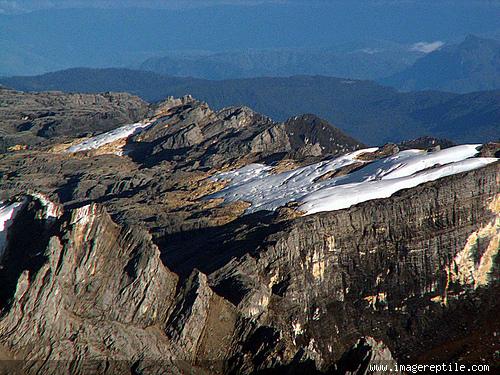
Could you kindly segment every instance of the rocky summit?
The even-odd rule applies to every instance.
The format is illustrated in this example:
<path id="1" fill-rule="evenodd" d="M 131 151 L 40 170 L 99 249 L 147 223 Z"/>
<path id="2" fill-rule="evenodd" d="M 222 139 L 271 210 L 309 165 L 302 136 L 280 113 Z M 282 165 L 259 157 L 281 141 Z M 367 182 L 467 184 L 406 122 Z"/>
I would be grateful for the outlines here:
<path id="1" fill-rule="evenodd" d="M 217 111 L 188 95 L 152 105 L 126 94 L 28 94 L 1 88 L 0 212 L 0 373 L 54 374 L 251 374 L 255 373 L 368 374 L 372 364 L 457 363 L 498 365 L 498 344 L 500 205 L 499 143 L 455 145 L 445 140 L 427 138 L 369 148 L 314 115 L 301 115 L 279 123 L 246 107 L 230 107 Z"/>

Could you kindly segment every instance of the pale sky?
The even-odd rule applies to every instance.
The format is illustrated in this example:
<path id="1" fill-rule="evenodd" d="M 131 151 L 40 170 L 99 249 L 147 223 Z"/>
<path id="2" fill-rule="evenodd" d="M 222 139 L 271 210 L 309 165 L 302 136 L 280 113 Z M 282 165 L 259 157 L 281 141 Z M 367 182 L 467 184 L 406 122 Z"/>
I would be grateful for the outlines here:
<path id="1" fill-rule="evenodd" d="M 350 1 L 342 0 L 0 0 L 0 14 L 13 14 L 27 12 L 35 10 L 57 8 L 86 8 L 90 7 L 107 8 L 123 8 L 128 7 L 162 9 L 184 9 L 223 5 L 248 5 L 271 4 L 278 4 L 301 3 L 306 6 L 316 3 L 322 3 L 327 4 L 347 2 L 352 4 L 356 2 L 360 3 L 365 2 L 371 5 L 399 5 L 421 3 L 429 2 L 434 4 L 439 3 L 448 3 L 452 7 L 460 3 L 481 7 L 485 6 L 490 7 L 500 6 L 500 0 L 348 0 Z"/>
<path id="2" fill-rule="evenodd" d="M 106 8 L 120 8 L 127 7 L 169 9 L 182 9 L 222 5 L 257 5 L 265 3 L 284 3 L 294 1 L 292 0 L 119 0 L 26 0 L 0 0 L 0 13 L 18 13 L 35 10 L 55 8 L 93 7 Z"/>

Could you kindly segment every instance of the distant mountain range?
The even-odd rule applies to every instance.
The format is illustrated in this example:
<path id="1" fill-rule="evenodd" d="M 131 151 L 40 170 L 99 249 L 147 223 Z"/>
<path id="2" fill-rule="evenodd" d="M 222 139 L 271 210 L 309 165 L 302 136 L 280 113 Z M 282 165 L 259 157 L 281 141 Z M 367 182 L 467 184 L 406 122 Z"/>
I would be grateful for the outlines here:
<path id="1" fill-rule="evenodd" d="M 444 46 L 439 42 L 411 46 L 387 42 L 373 41 L 369 44 L 350 45 L 348 49 L 327 50 L 313 49 L 279 50 L 257 50 L 241 52 L 212 53 L 172 54 L 162 57 L 150 58 L 138 66 L 139 69 L 174 76 L 213 79 L 224 79 L 258 77 L 278 77 L 294 75 L 320 75 L 361 79 L 375 79 L 379 82 L 405 91 L 424 90 L 436 90 L 462 93 L 500 88 L 500 41 L 469 35 L 463 42 Z"/>
<path id="2" fill-rule="evenodd" d="M 105 9 L 52 9 L 20 14 L 2 14 L 0 8 L 0 76 L 33 75 L 81 66 L 97 68 L 116 67 L 150 71 L 173 76 L 213 79 L 230 79 L 269 76 L 320 75 L 353 79 L 369 79 L 407 91 L 429 89 L 461 93 L 500 88 L 499 41 L 471 36 L 457 45 L 469 32 L 498 39 L 496 10 L 476 9 L 468 4 L 455 4 L 453 13 L 448 6 L 436 1 L 423 7 L 418 3 L 401 5 L 393 4 L 381 6 L 368 1 L 361 5 L 357 2 L 347 2 L 340 8 L 329 2 L 304 9 L 299 3 L 291 2 L 285 6 L 269 3 L 252 6 L 232 5 L 191 9 Z M 405 24 L 399 26 L 401 7 L 405 9 Z M 432 15 L 441 14 L 439 24 Z M 364 25 L 360 28 L 352 28 L 353 24 Z"/>
<path id="3" fill-rule="evenodd" d="M 234 105 L 246 105 L 277 120 L 284 120 L 290 117 L 306 113 L 312 113 L 326 120 L 366 144 L 382 144 L 389 141 L 396 142 L 425 135 L 449 139 L 456 142 L 483 142 L 499 138 L 500 120 L 500 91 L 487 91 L 463 94 L 429 91 L 402 93 L 392 88 L 383 86 L 371 81 L 351 80 L 321 76 L 299 76 L 276 78 L 259 78 L 212 81 L 200 79 L 171 77 L 150 72 L 122 69 L 72 69 L 31 77 L 16 77 L 0 79 L 0 84 L 20 90 L 33 91 L 59 90 L 67 92 L 82 92 L 93 93 L 109 91 L 134 93 L 149 101 L 158 101 L 170 95 L 179 96 L 190 94 L 209 103 L 214 109 Z"/>
<path id="4" fill-rule="evenodd" d="M 485 39 L 470 35 L 462 43 L 455 45 L 449 45 L 432 52 L 417 60 L 413 65 L 398 73 L 379 82 L 390 85 L 406 91 L 431 89 L 461 93 L 484 90 L 500 89 L 500 42 L 492 39 Z"/>
<path id="5" fill-rule="evenodd" d="M 277 77 L 296 75 L 321 75 L 339 77 L 347 77 L 361 79 L 374 79 L 384 77 L 401 71 L 408 67 L 425 53 L 406 44 L 380 41 L 370 41 L 363 43 L 352 44 L 334 49 L 314 49 L 310 48 L 254 50 L 213 53 L 170 54 L 162 57 L 151 58 L 138 65 L 138 69 L 174 76 L 213 79 L 251 78 L 264 76 Z"/>
<path id="6" fill-rule="evenodd" d="M 48 9 L 18 14 L 10 14 L 3 9 L 6 3 L 19 10 L 26 1 L 0 1 L 0 76 L 31 75 L 81 66 L 98 68 L 109 67 L 147 68 L 162 73 L 212 79 L 238 78 L 267 75 L 317 74 L 362 79 L 372 79 L 390 76 L 410 66 L 415 60 L 441 42 L 452 43 L 459 41 L 469 33 L 487 36 L 498 35 L 499 8 L 491 5 L 477 5 L 467 1 L 455 2 L 451 8 L 446 2 L 397 1 L 316 1 L 306 8 L 298 1 L 212 1 L 219 6 L 177 7 L 177 9 L 64 9 Z M 29 9 L 44 7 L 42 3 L 89 6 L 87 1 L 32 1 L 37 5 Z M 168 3 L 207 3 L 210 1 L 170 1 Z M 129 5 L 141 6 L 147 1 L 128 1 Z"/>
<path id="7" fill-rule="evenodd" d="M 348 75 L 360 78 L 372 78 L 390 75 L 408 66 L 419 54 L 407 47 L 416 41 L 429 39 L 428 32 L 414 33 L 411 28 L 399 36 L 403 39 L 388 43 L 394 35 L 391 24 L 382 27 L 380 18 L 391 19 L 390 11 L 398 13 L 398 7 L 392 7 L 375 20 L 369 10 L 372 6 L 353 3 L 340 7 L 327 4 L 305 8 L 293 2 L 284 6 L 273 4 L 240 5 L 236 3 L 232 5 L 191 9 L 122 9 L 50 9 L 21 14 L 2 14 L 0 8 L 0 35 L 5 36 L 0 38 L 0 76 L 39 74 L 78 66 L 95 67 L 139 67 L 145 60 L 157 56 L 169 56 L 158 63 L 154 59 L 145 65 L 173 75 L 185 75 L 211 79 L 247 77 L 254 72 L 259 76 L 265 67 L 271 76 L 283 71 L 285 75 L 302 74 Z M 300 66 L 301 62 L 309 65 L 319 58 L 318 63 L 327 62 L 329 56 L 335 57 L 323 67 L 316 64 L 309 68 Z M 268 68 L 251 61 L 257 53 Z M 359 32 L 353 29 L 351 21 L 366 26 Z M 310 27 L 307 19 L 314 20 L 314 27 Z M 310 46 L 319 49 L 312 54 Z M 315 66 L 322 69 L 312 71 Z"/>

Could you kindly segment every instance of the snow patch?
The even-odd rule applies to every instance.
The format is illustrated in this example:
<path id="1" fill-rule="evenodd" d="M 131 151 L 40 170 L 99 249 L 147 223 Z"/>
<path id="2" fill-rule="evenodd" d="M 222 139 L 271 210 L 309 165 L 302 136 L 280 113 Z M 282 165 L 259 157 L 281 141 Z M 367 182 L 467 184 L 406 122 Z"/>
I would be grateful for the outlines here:
<path id="1" fill-rule="evenodd" d="M 24 206 L 26 202 L 25 200 L 20 202 L 16 202 L 8 204 L 4 204 L 0 201 L 0 261 L 2 260 L 5 250 L 7 246 L 7 233 L 10 226 L 12 225 L 16 215 Z"/>
<path id="2" fill-rule="evenodd" d="M 318 178 L 327 173 L 360 161 L 356 159 L 360 154 L 377 151 L 377 147 L 353 152 L 333 159 L 277 174 L 272 174 L 273 167 L 260 164 L 251 164 L 233 171 L 218 174 L 212 179 L 216 181 L 230 180 L 231 184 L 222 190 L 207 197 L 208 199 L 215 198 L 224 198 L 225 202 L 246 201 L 252 204 L 245 212 L 250 213 L 262 210 L 273 210 L 290 202 L 298 200 L 307 194 L 318 190 L 330 184 L 332 179 L 314 183 Z"/>
<path id="3" fill-rule="evenodd" d="M 320 212 L 337 210 L 347 208 L 353 205 L 370 200 L 382 198 L 388 198 L 399 190 L 411 188 L 426 182 L 436 180 L 440 178 L 467 171 L 479 168 L 497 160 L 494 158 L 479 158 L 477 159 L 465 160 L 410 176 L 381 180 L 361 182 L 330 187 L 308 195 L 302 198 L 302 205 L 298 208 L 308 214 Z"/>
<path id="4" fill-rule="evenodd" d="M 335 159 L 321 162 L 278 174 L 272 174 L 272 167 L 261 164 L 251 164 L 237 170 L 218 174 L 212 179 L 217 180 L 231 180 L 230 184 L 222 190 L 206 198 L 223 198 L 225 202 L 246 201 L 252 203 L 245 213 L 250 213 L 262 210 L 274 210 L 291 202 L 297 202 L 299 210 L 308 214 L 343 209 L 368 200 L 388 197 L 400 190 L 414 187 L 420 184 L 447 176 L 479 168 L 499 160 L 495 158 L 472 158 L 478 154 L 479 144 L 458 146 L 434 152 L 429 152 L 422 150 L 406 150 L 389 157 L 366 163 L 364 167 L 346 175 L 320 181 L 318 178 L 330 172 L 361 161 L 356 158 L 364 153 L 375 152 L 376 148 L 361 150 L 341 156 Z"/>
<path id="5" fill-rule="evenodd" d="M 143 123 L 139 122 L 132 124 L 128 124 L 88 139 L 78 144 L 72 146 L 67 149 L 66 152 L 71 153 L 93 150 L 97 149 L 105 145 L 131 136 L 137 134 L 141 132 L 151 124 L 151 122 Z"/>
<path id="6" fill-rule="evenodd" d="M 413 150 L 403 151 L 394 156 L 387 158 L 383 163 L 392 165 L 386 173 L 382 168 L 380 177 L 383 179 L 390 179 L 407 176 L 431 167 L 441 165 L 457 162 L 473 157 L 478 154 L 478 148 L 482 145 L 478 144 L 473 144 L 469 145 L 462 145 L 445 149 L 435 152 L 428 152 L 420 150 Z"/>

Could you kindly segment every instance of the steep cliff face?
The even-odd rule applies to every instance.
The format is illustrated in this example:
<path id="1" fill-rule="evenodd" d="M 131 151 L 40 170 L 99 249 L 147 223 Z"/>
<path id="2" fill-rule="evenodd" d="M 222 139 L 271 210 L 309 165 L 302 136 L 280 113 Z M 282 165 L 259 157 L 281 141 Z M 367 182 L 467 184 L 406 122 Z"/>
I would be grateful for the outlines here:
<path id="1" fill-rule="evenodd" d="M 8 273 L 10 286 L 2 294 L 8 293 L 3 300 L 3 312 L 0 322 L 1 346 L 14 353 L 12 366 L 30 372 L 89 373 L 94 371 L 114 373 L 127 370 L 136 362 L 149 359 L 171 361 L 170 344 L 162 333 L 161 325 L 166 319 L 178 278 L 166 270 L 161 263 L 158 249 L 151 242 L 150 236 L 143 231 L 116 225 L 102 207 L 92 204 L 67 212 L 53 224 L 40 217 L 39 203 L 31 198 L 25 198 L 25 208 L 18 215 L 10 229 L 7 255 L 2 261 L 2 280 Z M 24 251 L 22 259 L 18 250 Z"/>
<path id="2" fill-rule="evenodd" d="M 202 374 L 267 372 L 365 374 L 370 363 L 432 363 L 439 361 L 495 364 L 495 359 L 499 284 L 500 182 L 496 144 L 464 146 L 441 152 L 437 149 L 400 151 L 396 145 L 357 151 L 362 145 L 307 114 L 279 124 L 244 107 L 216 111 L 190 97 L 171 99 L 149 109 L 147 119 L 93 138 L 82 138 L 44 148 L 11 151 L 0 158 L 0 359 L 8 359 L 5 372 L 46 373 L 125 373 L 144 374 L 193 372 Z M 322 212 L 303 210 L 313 193 L 328 198 L 354 187 L 355 200 L 344 193 L 342 209 L 322 207 Z M 376 189 L 402 182 L 394 192 L 366 196 L 364 189 Z M 403 184 L 417 176 L 417 184 Z"/>
<path id="3" fill-rule="evenodd" d="M 485 315 L 492 314 L 498 304 L 493 301 L 479 303 L 471 309 L 470 303 L 486 290 L 490 293 L 498 288 L 498 225 L 499 173 L 496 165 L 420 186 L 400 193 L 392 198 L 367 202 L 346 210 L 318 214 L 283 222 L 275 215 L 253 230 L 245 230 L 248 220 L 233 223 L 226 229 L 237 236 L 216 235 L 184 236 L 179 244 L 165 250 L 168 265 L 171 249 L 170 268 L 182 273 L 193 267 L 198 267 L 209 274 L 210 283 L 217 292 L 235 304 L 244 315 L 274 329 L 275 335 L 280 338 L 267 353 L 264 367 L 278 357 L 290 362 L 301 349 L 308 348 L 307 355 L 323 370 L 334 364 L 356 339 L 366 336 L 372 336 L 387 343 L 396 357 L 411 362 L 432 348 L 463 339 L 466 346 L 468 332 L 461 324 L 467 324 L 471 330 L 484 324 Z M 481 358 L 489 351 L 488 360 L 493 361 L 493 353 L 488 347 L 490 339 L 469 351 L 469 357 Z M 473 323 L 469 321 L 473 312 L 479 317 Z M 181 254 L 177 246 L 190 249 Z M 477 333 L 489 338 L 491 332 Z"/>

